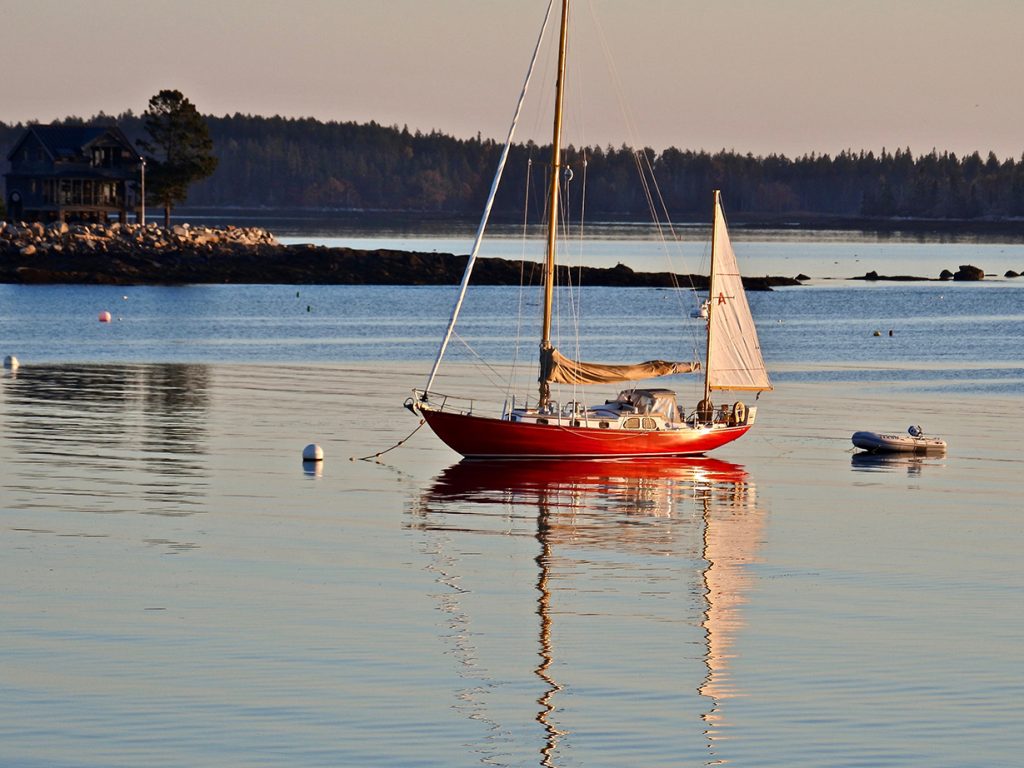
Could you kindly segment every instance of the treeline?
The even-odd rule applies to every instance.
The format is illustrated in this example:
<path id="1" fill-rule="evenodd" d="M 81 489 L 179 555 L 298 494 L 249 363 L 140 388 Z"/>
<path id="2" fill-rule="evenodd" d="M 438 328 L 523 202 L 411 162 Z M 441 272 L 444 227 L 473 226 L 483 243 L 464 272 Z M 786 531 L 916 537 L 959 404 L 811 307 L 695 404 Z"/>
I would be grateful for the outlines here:
<path id="1" fill-rule="evenodd" d="M 709 190 L 721 188 L 731 216 L 794 216 L 852 218 L 998 219 L 1024 216 L 1024 158 L 999 160 L 993 153 L 961 156 L 935 151 L 914 157 L 910 149 L 814 154 L 793 159 L 773 154 L 765 157 L 728 151 L 712 153 L 669 148 L 659 153 L 647 148 L 637 151 L 624 147 L 568 148 L 568 161 L 573 172 L 568 194 L 579 197 L 586 189 L 585 206 L 590 215 L 646 219 L 649 204 L 643 185 L 638 183 L 637 166 L 652 168 L 665 204 L 673 219 L 707 218 Z M 479 213 L 502 147 L 489 138 L 459 139 L 437 132 L 425 133 L 381 125 L 238 115 L 206 118 L 219 162 L 213 175 L 189 188 L 189 206 L 399 210 L 461 215 Z M 531 142 L 513 147 L 495 210 L 518 217 L 526 205 L 536 214 L 543 208 L 548 150 Z M 116 122 L 133 141 L 144 134 L 141 117 L 128 113 L 116 117 L 99 114 L 88 122 Z M 4 158 L 25 126 L 0 124 L 0 142 Z"/>

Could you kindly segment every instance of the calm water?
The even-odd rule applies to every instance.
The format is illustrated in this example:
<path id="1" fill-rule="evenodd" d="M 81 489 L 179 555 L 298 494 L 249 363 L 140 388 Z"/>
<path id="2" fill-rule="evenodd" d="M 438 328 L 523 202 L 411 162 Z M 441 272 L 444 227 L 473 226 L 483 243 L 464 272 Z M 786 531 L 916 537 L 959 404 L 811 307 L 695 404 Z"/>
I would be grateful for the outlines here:
<path id="1" fill-rule="evenodd" d="M 1024 273 L 1024 244 L 1019 237 L 999 237 L 951 233 L 874 233 L 834 230 L 769 230 L 731 226 L 730 233 L 737 247 L 745 274 L 795 276 L 802 273 L 813 279 L 849 279 L 874 271 L 882 275 L 908 275 L 937 278 L 944 268 L 954 272 L 963 264 L 972 264 L 999 278 L 1009 271 Z M 561 262 L 609 268 L 622 263 L 638 271 L 664 271 L 707 274 L 709 232 L 706 226 L 682 225 L 675 229 L 676 241 L 668 242 L 648 224 L 591 224 L 582 243 L 578 233 L 561 249 Z M 281 228 L 273 227 L 283 242 L 376 249 L 382 248 L 463 254 L 470 252 L 476 229 L 468 224 L 459 232 L 430 233 L 402 228 L 368 231 L 363 227 L 348 226 L 341 237 L 329 228 L 318 229 L 305 222 L 280 222 Z M 531 228 L 524 243 L 521 228 L 505 225 L 492 228 L 496 236 L 485 239 L 480 252 L 481 257 L 541 260 L 545 248 L 543 232 Z"/>
<path id="2" fill-rule="evenodd" d="M 823 281 L 812 286 L 751 296 L 778 389 L 761 397 L 758 424 L 748 437 L 703 461 L 466 465 L 423 429 L 377 462 L 348 460 L 381 452 L 411 433 L 418 422 L 399 405 L 425 379 L 452 290 L 286 286 L 114 288 L 0 286 L 0 355 L 17 354 L 23 367 L 0 377 L 0 576 L 5 594 L 0 606 L 0 766 L 681 766 L 1012 766 L 1024 748 L 1024 631 L 1021 511 L 1024 283 L 881 285 Z M 660 319 L 690 308 L 665 291 L 590 289 L 577 298 L 588 311 L 579 344 L 600 360 L 630 342 L 638 356 L 691 353 L 695 320 L 670 334 Z M 518 322 L 534 322 L 535 308 L 514 289 L 490 288 L 471 296 L 460 343 L 440 385 L 484 399 L 499 371 L 475 364 L 472 353 L 503 358 Z M 902 430 L 912 422 L 948 439 L 948 456 L 866 461 L 852 454 L 848 436 L 856 429 Z M 312 441 L 325 447 L 323 466 L 303 467 L 300 449 Z M 692 384 L 679 380 L 685 402 L 697 397 Z"/>
<path id="3" fill-rule="evenodd" d="M 23 363 L 44 362 L 329 364 L 351 362 L 418 361 L 428 370 L 449 316 L 456 287 L 312 286 L 198 286 L 170 287 L 0 286 L 0 354 L 15 354 Z M 766 357 L 778 380 L 912 380 L 920 387 L 1023 394 L 1020 341 L 1024 336 L 1024 279 L 980 283 L 879 283 L 834 281 L 749 295 Z M 626 348 L 636 360 L 658 357 L 689 360 L 704 354 L 701 321 L 688 319 L 699 300 L 694 294 L 657 289 L 586 288 L 577 293 L 561 292 L 557 312 L 564 330 L 556 336 L 559 346 L 595 360 L 618 360 Z M 502 286 L 471 289 L 450 354 L 455 361 L 503 363 L 515 357 L 533 363 L 540 306 L 535 293 Z M 104 309 L 114 316 L 109 325 L 96 320 Z M 578 324 L 573 320 L 575 307 L 583 309 Z M 524 372 L 530 389 L 535 373 Z"/>

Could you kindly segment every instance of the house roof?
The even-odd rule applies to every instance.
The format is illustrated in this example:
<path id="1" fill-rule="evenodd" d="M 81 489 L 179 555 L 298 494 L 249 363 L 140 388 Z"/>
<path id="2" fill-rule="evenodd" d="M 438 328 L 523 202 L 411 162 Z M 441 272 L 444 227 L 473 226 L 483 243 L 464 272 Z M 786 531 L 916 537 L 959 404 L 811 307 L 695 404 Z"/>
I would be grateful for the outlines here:
<path id="1" fill-rule="evenodd" d="M 89 146 L 101 139 L 108 138 L 120 144 L 129 151 L 137 154 L 138 152 L 124 133 L 117 126 L 91 125 L 81 126 L 52 125 L 30 125 L 8 154 L 7 159 L 11 161 L 22 145 L 30 136 L 34 136 L 54 160 L 81 157 Z"/>

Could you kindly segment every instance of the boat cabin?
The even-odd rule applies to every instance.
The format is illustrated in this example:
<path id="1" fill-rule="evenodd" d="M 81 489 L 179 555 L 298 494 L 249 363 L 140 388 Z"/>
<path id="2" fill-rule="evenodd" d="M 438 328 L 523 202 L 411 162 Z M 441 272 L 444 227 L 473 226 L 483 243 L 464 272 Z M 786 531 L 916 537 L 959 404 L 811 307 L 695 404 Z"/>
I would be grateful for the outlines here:
<path id="1" fill-rule="evenodd" d="M 748 408 L 741 402 L 706 409 L 699 405 L 689 416 L 677 404 L 676 392 L 665 389 L 631 389 L 621 391 L 616 398 L 599 405 L 589 406 L 574 400 L 563 404 L 553 401 L 543 410 L 513 407 L 508 416 L 509 421 L 523 423 L 617 430 L 659 431 L 704 426 L 737 426 L 753 424 L 756 413 L 756 407 Z"/>

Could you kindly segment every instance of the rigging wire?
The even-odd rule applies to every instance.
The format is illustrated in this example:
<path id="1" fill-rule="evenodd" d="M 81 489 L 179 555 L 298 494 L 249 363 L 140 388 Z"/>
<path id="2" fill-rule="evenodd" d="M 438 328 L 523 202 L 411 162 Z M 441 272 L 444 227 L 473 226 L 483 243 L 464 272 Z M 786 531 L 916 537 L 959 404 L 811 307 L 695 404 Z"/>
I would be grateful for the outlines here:
<path id="1" fill-rule="evenodd" d="M 520 269 L 516 327 L 512 364 L 506 384 L 505 397 L 506 403 L 510 400 L 514 386 L 522 340 L 523 316 L 525 290 L 524 286 L 525 278 L 526 248 L 528 233 L 529 208 L 533 166 L 532 145 L 527 160 L 526 181 L 524 188 L 523 216 L 521 234 Z"/>
<path id="2" fill-rule="evenodd" d="M 554 0 L 550 0 L 528 70 L 495 174 L 478 228 L 472 251 L 468 260 L 460 286 L 457 300 L 453 308 L 446 333 L 441 344 L 424 390 L 429 390 L 435 378 L 456 323 L 467 289 L 473 266 L 476 260 L 499 184 L 510 150 L 517 125 L 520 117 L 530 81 L 536 64 L 554 4 Z"/>
<path id="3" fill-rule="evenodd" d="M 575 359 L 579 360 L 582 356 L 580 346 L 580 318 L 582 314 L 582 309 L 583 294 L 582 290 L 583 262 L 583 257 L 585 238 L 585 234 L 587 186 L 587 178 L 588 165 L 585 146 L 581 151 L 582 176 L 580 200 L 580 213 L 578 231 L 578 263 L 579 269 L 577 281 L 578 287 L 577 313 L 574 319 L 575 333 Z M 573 399 L 578 399 L 579 385 L 573 384 Z"/>
<path id="4" fill-rule="evenodd" d="M 673 227 L 665 202 L 656 178 L 650 156 L 642 150 L 634 150 L 634 160 L 637 165 L 652 221 L 655 226 L 674 284 L 678 273 L 673 263 L 672 249 L 682 258 L 681 240 Z M 594 7 L 594 0 L 589 0 L 590 14 L 596 29 L 595 37 L 599 41 L 624 121 L 629 142 L 634 147 L 639 146 L 637 127 L 628 103 L 619 73 L 614 60 L 608 40 Z M 699 347 L 698 325 L 686 323 L 695 350 Z M 680 307 L 681 316 L 686 317 L 687 313 L 682 294 L 684 289 L 676 284 L 675 294 Z M 700 305 L 699 295 L 691 280 L 688 290 Z M 666 237 L 666 228 L 671 237 Z M 655 198 L 659 204 L 655 206 Z"/>
<path id="5" fill-rule="evenodd" d="M 455 331 L 452 336 L 468 351 L 475 362 L 478 370 L 482 372 L 488 379 L 491 385 L 500 390 L 501 382 L 501 375 L 497 369 L 491 364 L 466 340 Z"/>

